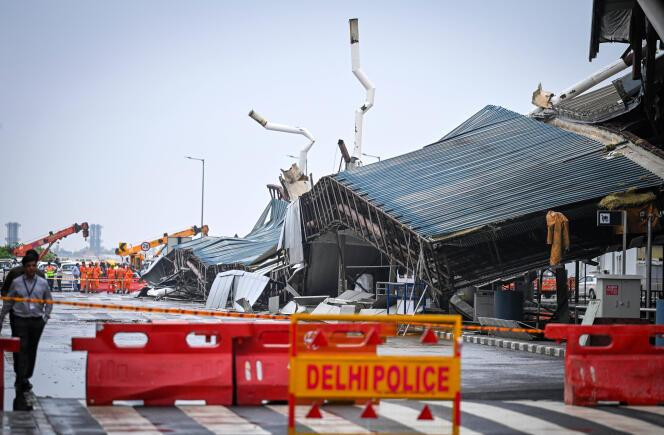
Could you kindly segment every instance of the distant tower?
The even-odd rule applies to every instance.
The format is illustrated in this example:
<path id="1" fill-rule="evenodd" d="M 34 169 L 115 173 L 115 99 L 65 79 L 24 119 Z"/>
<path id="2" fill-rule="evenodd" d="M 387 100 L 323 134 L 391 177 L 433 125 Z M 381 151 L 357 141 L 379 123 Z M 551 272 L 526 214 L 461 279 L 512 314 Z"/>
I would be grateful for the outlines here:
<path id="1" fill-rule="evenodd" d="M 101 232 L 102 226 L 98 224 L 90 224 L 90 248 L 93 252 L 98 253 L 102 250 L 101 244 L 102 240 L 101 239 Z"/>
<path id="2" fill-rule="evenodd" d="M 18 245 L 20 240 L 19 237 L 19 232 L 20 224 L 17 222 L 10 222 L 6 223 L 7 233 L 6 241 L 8 246 L 12 247 Z"/>

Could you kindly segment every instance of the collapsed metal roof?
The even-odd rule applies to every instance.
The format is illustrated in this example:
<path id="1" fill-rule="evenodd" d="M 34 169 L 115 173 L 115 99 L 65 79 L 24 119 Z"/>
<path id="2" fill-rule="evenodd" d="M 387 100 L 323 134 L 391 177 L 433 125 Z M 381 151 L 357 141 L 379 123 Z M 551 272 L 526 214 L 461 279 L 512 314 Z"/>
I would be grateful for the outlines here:
<path id="1" fill-rule="evenodd" d="M 335 174 L 334 178 L 366 198 L 425 238 L 434 239 L 467 229 L 513 218 L 530 213 L 603 196 L 629 187 L 642 188 L 658 186 L 663 180 L 624 157 L 607 158 L 604 145 L 592 140 L 537 121 L 500 107 L 487 106 L 438 142 L 413 152 L 374 164 Z"/>
<path id="2" fill-rule="evenodd" d="M 218 273 L 233 269 L 257 269 L 267 271 L 280 261 L 277 255 L 277 245 L 285 219 L 288 201 L 272 197 L 251 231 L 245 237 L 217 237 L 209 236 L 191 240 L 176 246 L 152 268 L 143 277 L 153 285 L 173 287 L 188 297 L 205 298 L 209 287 Z"/>
<path id="3" fill-rule="evenodd" d="M 609 84 L 571 99 L 564 100 L 553 107 L 544 109 L 533 114 L 536 118 L 544 118 L 557 117 L 580 123 L 600 123 L 610 120 L 626 113 L 636 108 L 641 101 L 641 81 L 631 79 L 631 74 L 627 74 Z"/>
<path id="4" fill-rule="evenodd" d="M 247 266 L 262 260 L 275 252 L 279 237 L 284 221 L 288 202 L 280 199 L 271 199 L 250 233 L 243 237 L 216 237 L 210 236 L 192 240 L 177 246 L 175 250 L 188 250 L 201 263 L 206 266 L 229 264 L 239 264 Z"/>
<path id="5" fill-rule="evenodd" d="M 426 279 L 435 289 L 444 290 L 547 264 L 545 212 L 551 209 L 568 213 L 575 232 L 569 256 L 580 256 L 604 249 L 593 236 L 610 240 L 613 234 L 595 231 L 594 215 L 597 202 L 606 195 L 631 188 L 642 189 L 662 186 L 663 179 L 622 155 L 608 152 L 602 143 L 496 106 L 487 106 L 436 143 L 407 154 L 323 178 L 302 198 L 302 212 L 306 239 L 310 240 L 331 229 L 349 228 L 402 265 L 413 270 L 416 264 L 424 265 Z"/>

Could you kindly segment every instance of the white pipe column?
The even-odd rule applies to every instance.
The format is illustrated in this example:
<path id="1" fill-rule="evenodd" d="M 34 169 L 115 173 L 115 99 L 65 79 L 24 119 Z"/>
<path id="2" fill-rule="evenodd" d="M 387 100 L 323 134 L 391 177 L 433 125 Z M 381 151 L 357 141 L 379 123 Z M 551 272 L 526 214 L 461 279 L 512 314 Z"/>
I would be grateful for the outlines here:
<path id="1" fill-rule="evenodd" d="M 286 125 L 268 122 L 265 118 L 253 110 L 251 110 L 248 115 L 261 125 L 268 130 L 278 131 L 283 132 L 302 135 L 309 139 L 310 143 L 299 152 L 299 163 L 300 169 L 304 175 L 307 175 L 307 154 L 315 142 L 315 140 L 309 131 L 305 128 L 288 126 Z"/>
<path id="2" fill-rule="evenodd" d="M 359 41 L 359 30 L 358 19 L 354 18 L 349 20 L 350 28 L 351 55 L 352 67 L 352 72 L 360 82 L 366 91 L 366 99 L 363 105 L 355 111 L 355 140 L 353 156 L 354 166 L 359 166 L 362 154 L 362 139 L 363 117 L 366 112 L 373 106 L 374 102 L 375 88 L 369 79 L 361 68 L 360 60 Z"/>
<path id="3" fill-rule="evenodd" d="M 632 62 L 626 62 L 621 58 L 617 60 L 617 61 L 594 73 L 590 76 L 584 79 L 564 90 L 558 95 L 554 96 L 551 100 L 551 105 L 555 106 L 561 102 L 567 100 L 574 98 L 608 78 L 622 71 L 630 66 Z"/>

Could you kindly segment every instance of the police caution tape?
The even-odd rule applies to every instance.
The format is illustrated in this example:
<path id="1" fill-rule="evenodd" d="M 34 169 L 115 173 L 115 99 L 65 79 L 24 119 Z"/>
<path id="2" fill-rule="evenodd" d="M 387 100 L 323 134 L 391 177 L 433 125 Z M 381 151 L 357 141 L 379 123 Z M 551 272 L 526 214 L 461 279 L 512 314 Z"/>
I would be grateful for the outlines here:
<path id="1" fill-rule="evenodd" d="M 291 377 L 294 383 L 291 387 L 298 398 L 314 398 L 318 397 L 337 398 L 353 397 L 358 398 L 427 398 L 452 399 L 458 390 L 459 368 L 459 359 L 451 357 L 388 357 L 346 356 L 338 358 L 319 358 L 307 356 L 299 356 L 292 368 L 294 372 Z"/>
<path id="2" fill-rule="evenodd" d="M 168 308 L 113 304 L 107 304 L 61 300 L 45 300 L 4 296 L 0 298 L 2 301 L 9 300 L 16 302 L 24 302 L 42 304 L 62 305 L 75 307 L 137 312 L 189 315 L 210 317 L 227 318 L 262 319 L 275 320 L 289 320 L 291 316 L 285 315 L 215 311 L 181 308 Z M 543 331 L 539 329 L 498 327 L 482 326 L 464 326 L 461 330 L 468 331 L 489 331 L 512 332 L 525 332 L 534 334 L 543 333 Z M 392 315 L 395 319 L 395 323 L 401 323 L 446 330 L 452 329 L 450 325 L 439 325 L 418 321 L 417 316 L 409 316 L 406 321 L 403 315 Z"/>

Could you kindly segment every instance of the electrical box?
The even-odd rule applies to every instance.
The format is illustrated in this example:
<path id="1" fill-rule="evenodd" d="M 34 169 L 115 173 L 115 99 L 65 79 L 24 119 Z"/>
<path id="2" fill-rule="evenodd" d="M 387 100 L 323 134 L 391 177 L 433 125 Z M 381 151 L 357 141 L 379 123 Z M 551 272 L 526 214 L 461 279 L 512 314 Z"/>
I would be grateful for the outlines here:
<path id="1" fill-rule="evenodd" d="M 478 322 L 479 317 L 494 317 L 494 292 L 491 290 L 481 290 L 477 289 L 474 295 L 474 321 Z"/>
<path id="2" fill-rule="evenodd" d="M 640 318 L 641 284 L 642 277 L 637 275 L 597 275 L 597 299 L 601 302 L 596 317 L 603 318 Z"/>

